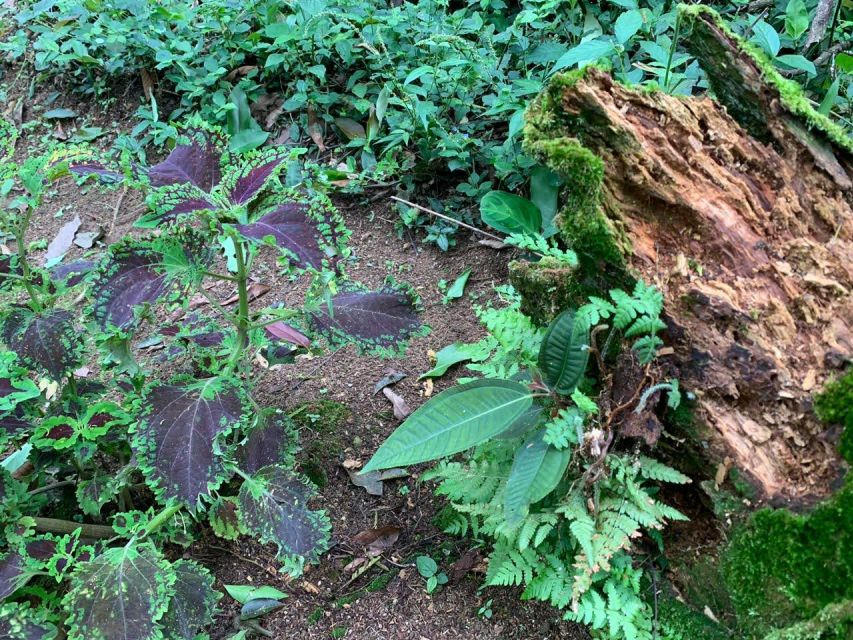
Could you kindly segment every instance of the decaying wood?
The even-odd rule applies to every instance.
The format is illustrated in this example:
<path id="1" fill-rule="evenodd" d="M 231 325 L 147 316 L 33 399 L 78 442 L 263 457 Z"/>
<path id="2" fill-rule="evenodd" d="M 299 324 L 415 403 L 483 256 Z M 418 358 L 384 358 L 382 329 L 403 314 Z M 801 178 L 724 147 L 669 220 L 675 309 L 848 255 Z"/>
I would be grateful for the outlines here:
<path id="1" fill-rule="evenodd" d="M 752 114 L 769 134 L 763 142 L 751 135 L 711 98 L 687 99 L 625 88 L 602 71 L 589 71 L 583 80 L 564 90 L 558 107 L 567 122 L 582 122 L 583 130 L 566 125 L 565 135 L 575 137 L 605 161 L 602 201 L 606 216 L 632 243 L 631 268 L 665 292 L 675 362 L 684 387 L 697 394 L 700 419 L 709 427 L 709 442 L 717 460 L 731 459 L 771 501 L 804 501 L 825 494 L 844 467 L 811 410 L 811 395 L 853 355 L 853 160 L 849 151 L 811 131 L 784 107 L 749 59 L 738 58 L 725 72 L 739 68 L 739 82 L 758 97 Z M 734 57 L 738 47 L 727 42 Z"/>

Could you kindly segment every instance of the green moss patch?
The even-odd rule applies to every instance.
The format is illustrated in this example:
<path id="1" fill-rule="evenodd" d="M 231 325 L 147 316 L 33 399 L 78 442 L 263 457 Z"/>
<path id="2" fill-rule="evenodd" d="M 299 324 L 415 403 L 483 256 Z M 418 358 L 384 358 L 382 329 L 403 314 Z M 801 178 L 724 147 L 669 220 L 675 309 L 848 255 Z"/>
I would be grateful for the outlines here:
<path id="1" fill-rule="evenodd" d="M 853 482 L 848 481 L 842 490 L 808 514 L 800 515 L 781 509 L 766 509 L 756 512 L 749 521 L 734 532 L 729 546 L 722 556 L 722 571 L 741 626 L 755 637 L 813 618 L 828 605 L 853 599 Z"/>

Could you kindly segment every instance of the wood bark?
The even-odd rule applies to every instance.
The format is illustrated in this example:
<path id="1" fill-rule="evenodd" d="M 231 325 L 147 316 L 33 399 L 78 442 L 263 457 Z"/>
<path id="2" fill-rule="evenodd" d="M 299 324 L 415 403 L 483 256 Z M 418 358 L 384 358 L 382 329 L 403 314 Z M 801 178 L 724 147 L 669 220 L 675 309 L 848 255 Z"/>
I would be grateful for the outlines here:
<path id="1" fill-rule="evenodd" d="M 724 69 L 753 99 L 739 104 L 760 127 L 761 136 L 753 135 L 731 117 L 725 106 L 710 98 L 685 98 L 627 88 L 599 70 L 588 70 L 583 79 L 561 91 L 554 121 L 564 122 L 566 136 L 575 137 L 605 161 L 601 206 L 617 234 L 626 236 L 633 248 L 628 265 L 639 276 L 658 285 L 665 293 L 674 363 L 684 387 L 698 395 L 698 417 L 707 427 L 710 450 L 717 460 L 728 458 L 751 478 L 765 499 L 778 503 L 808 502 L 827 493 L 844 470 L 826 426 L 819 423 L 811 409 L 812 395 L 853 358 L 853 159 L 849 150 L 787 109 L 778 91 L 762 77 L 762 70 L 729 36 L 708 22 L 701 36 L 714 38 L 727 56 Z"/>

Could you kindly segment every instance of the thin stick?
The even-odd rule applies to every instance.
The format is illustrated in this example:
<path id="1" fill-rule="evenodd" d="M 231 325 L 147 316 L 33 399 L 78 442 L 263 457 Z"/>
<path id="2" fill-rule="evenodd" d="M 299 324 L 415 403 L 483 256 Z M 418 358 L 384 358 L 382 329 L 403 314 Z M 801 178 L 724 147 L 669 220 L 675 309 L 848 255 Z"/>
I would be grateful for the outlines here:
<path id="1" fill-rule="evenodd" d="M 108 230 L 104 237 L 108 241 L 110 237 L 115 228 L 119 211 L 122 205 L 128 191 L 128 187 L 126 184 L 122 189 L 122 190 L 113 209 L 112 221 Z"/>
<path id="2" fill-rule="evenodd" d="M 503 242 L 504 238 L 482 230 L 427 208 L 395 196 L 391 196 L 391 199 L 429 214 L 486 236 Z"/>

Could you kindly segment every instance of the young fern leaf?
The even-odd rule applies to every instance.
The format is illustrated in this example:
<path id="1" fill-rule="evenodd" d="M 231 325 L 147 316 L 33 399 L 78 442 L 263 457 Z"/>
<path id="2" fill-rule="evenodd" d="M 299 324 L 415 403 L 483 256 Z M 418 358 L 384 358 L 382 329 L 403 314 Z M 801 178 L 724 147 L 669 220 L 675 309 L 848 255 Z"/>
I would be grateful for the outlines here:
<path id="1" fill-rule="evenodd" d="M 167 611 L 176 577 L 175 571 L 153 544 L 130 541 L 123 547 L 108 548 L 91 560 L 78 563 L 72 575 L 70 589 L 63 599 L 63 607 L 68 614 L 69 640 L 156 640 L 162 638 L 159 621 Z"/>
<path id="2" fill-rule="evenodd" d="M 207 496 L 223 482 L 227 476 L 220 445 L 221 440 L 240 423 L 243 413 L 243 403 L 239 391 L 232 383 L 220 378 L 181 384 L 159 384 L 150 389 L 144 398 L 145 412 L 134 430 L 133 449 L 140 461 L 140 468 L 163 500 L 177 500 L 194 512 L 202 497 Z"/>
<path id="3" fill-rule="evenodd" d="M 280 465 L 271 465 L 261 469 L 252 476 L 246 476 L 238 494 L 239 519 L 247 531 L 264 542 L 275 544 L 279 550 L 279 557 L 284 561 L 297 557 L 296 567 L 300 568 L 305 560 L 314 561 L 327 549 L 331 525 L 325 512 L 309 510 L 308 502 L 314 495 L 314 489 L 310 482 Z"/>
<path id="4" fill-rule="evenodd" d="M 542 341 L 539 354 L 539 367 L 550 387 L 560 395 L 570 395 L 578 385 L 585 371 L 589 355 L 589 326 L 586 318 L 577 314 L 572 310 L 565 310 L 550 325 Z"/>
<path id="5" fill-rule="evenodd" d="M 466 450 L 500 433 L 526 412 L 532 405 L 532 396 L 527 387 L 519 383 L 501 380 L 485 379 L 457 386 L 439 394 L 417 410 L 399 427 L 388 438 L 365 466 L 363 472 L 400 466 L 404 466 L 441 458 Z"/>

